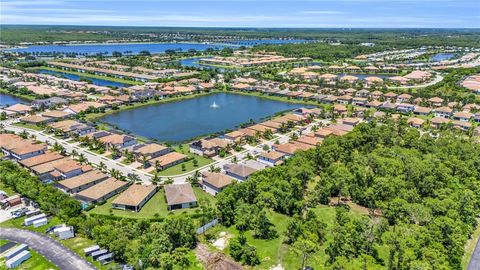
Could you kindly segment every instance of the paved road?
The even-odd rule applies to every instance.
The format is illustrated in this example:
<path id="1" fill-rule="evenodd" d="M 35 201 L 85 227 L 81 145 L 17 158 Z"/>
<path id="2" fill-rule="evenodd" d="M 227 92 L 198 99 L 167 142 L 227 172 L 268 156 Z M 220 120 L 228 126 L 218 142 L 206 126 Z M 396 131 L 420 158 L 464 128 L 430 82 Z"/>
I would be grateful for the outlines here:
<path id="1" fill-rule="evenodd" d="M 32 231 L 10 228 L 0 228 L 0 238 L 28 245 L 31 248 L 38 252 L 62 270 L 93 270 L 98 269 L 87 261 L 67 248 L 57 241 L 47 236 Z"/>
<path id="2" fill-rule="evenodd" d="M 391 89 L 409 89 L 420 88 L 424 88 L 429 86 L 434 85 L 443 80 L 443 77 L 439 75 L 437 75 L 432 81 L 425 84 L 420 85 L 402 86 L 389 86 L 386 88 Z"/>
<path id="3" fill-rule="evenodd" d="M 480 237 L 477 241 L 477 242 L 476 246 L 469 263 L 467 270 L 479 270 L 480 268 Z"/>
<path id="4" fill-rule="evenodd" d="M 132 173 L 137 174 L 144 183 L 150 183 L 153 175 L 135 168 L 130 167 L 119 162 L 97 154 L 77 145 L 76 143 L 69 142 L 69 141 L 57 138 L 50 134 L 45 134 L 44 132 L 31 130 L 30 129 L 11 125 L 10 126 L 11 122 L 4 122 L 5 128 L 7 130 L 13 131 L 18 133 L 24 130 L 36 136 L 36 140 L 49 143 L 51 146 L 56 142 L 64 146 L 65 150 L 70 153 L 74 150 L 79 154 L 83 154 L 88 161 L 92 163 L 97 165 L 101 162 L 105 163 L 108 169 L 115 169 L 121 172 L 126 176 Z"/>
<path id="5" fill-rule="evenodd" d="M 69 141 L 57 138 L 52 135 L 22 127 L 19 127 L 11 124 L 19 121 L 17 119 L 11 120 L 12 119 L 1 122 L 6 129 L 18 133 L 25 130 L 30 133 L 35 135 L 37 141 L 48 142 L 51 146 L 56 142 L 64 146 L 65 150 L 71 153 L 73 149 L 79 154 L 83 154 L 88 161 L 97 165 L 101 162 L 103 162 L 109 170 L 113 168 L 123 173 L 125 176 L 131 173 L 137 174 L 143 182 L 149 184 L 151 181 L 152 174 L 145 172 L 97 154 L 79 146 L 78 143 L 72 143 Z M 235 156 L 238 162 L 247 159 L 248 154 L 254 156 L 261 152 L 265 152 L 263 149 L 263 145 L 267 145 L 271 148 L 277 139 L 281 143 L 289 142 L 291 133 L 299 133 L 298 129 L 286 134 L 276 134 L 277 138 L 262 143 L 256 146 L 252 146 L 246 145 L 244 150 L 228 157 L 219 159 L 207 165 L 196 169 L 200 172 L 206 171 L 213 165 L 221 168 L 226 164 L 231 163 Z M 192 171 L 181 174 L 160 177 L 161 180 L 166 180 L 170 178 L 176 183 L 185 183 L 188 177 L 193 175 L 196 171 Z M 320 123 L 325 125 L 331 122 L 327 120 L 320 120 L 303 127 L 303 134 L 310 132 L 312 127 Z"/>

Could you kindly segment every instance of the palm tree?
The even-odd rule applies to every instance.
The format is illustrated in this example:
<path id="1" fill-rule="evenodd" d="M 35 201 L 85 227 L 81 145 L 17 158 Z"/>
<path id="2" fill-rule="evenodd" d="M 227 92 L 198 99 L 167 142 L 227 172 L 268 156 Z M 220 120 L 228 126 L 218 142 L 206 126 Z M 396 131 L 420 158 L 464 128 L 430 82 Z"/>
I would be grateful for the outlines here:
<path id="1" fill-rule="evenodd" d="M 57 152 L 62 152 L 64 151 L 64 147 L 57 142 L 56 141 L 53 145 L 53 150 Z"/>
<path id="2" fill-rule="evenodd" d="M 161 170 L 161 167 L 160 162 L 161 161 L 157 160 L 155 162 L 155 168 L 157 172 Z"/>
<path id="3" fill-rule="evenodd" d="M 145 169 L 146 168 L 148 167 L 148 160 L 146 156 L 142 155 L 142 163 Z"/>
<path id="4" fill-rule="evenodd" d="M 74 159 L 76 157 L 78 153 L 77 152 L 74 148 L 71 152 L 71 155 Z"/>
<path id="5" fill-rule="evenodd" d="M 157 173 L 155 173 L 151 180 L 154 185 L 158 185 L 159 181 L 160 183 L 160 178 Z"/>
<path id="6" fill-rule="evenodd" d="M 131 173 L 127 176 L 128 181 L 132 183 L 141 182 L 141 181 L 140 177 L 137 174 Z"/>
<path id="7" fill-rule="evenodd" d="M 120 173 L 118 170 L 112 168 L 109 172 L 110 174 L 113 178 L 117 178 L 118 180 Z"/>
<path id="8" fill-rule="evenodd" d="M 83 153 L 81 153 L 80 155 L 79 153 L 78 160 L 80 163 L 80 164 L 84 164 L 86 161 L 86 159 Z"/>
<path id="9" fill-rule="evenodd" d="M 98 165 L 98 169 L 103 172 L 105 172 L 107 169 L 106 165 L 102 160 Z"/>

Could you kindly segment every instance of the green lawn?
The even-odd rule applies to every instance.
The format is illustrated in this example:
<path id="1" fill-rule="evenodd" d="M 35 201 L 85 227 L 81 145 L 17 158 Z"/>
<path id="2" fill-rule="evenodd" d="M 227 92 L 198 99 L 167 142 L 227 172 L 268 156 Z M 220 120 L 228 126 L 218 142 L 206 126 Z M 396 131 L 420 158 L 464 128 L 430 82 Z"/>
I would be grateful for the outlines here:
<path id="1" fill-rule="evenodd" d="M 43 127 L 38 126 L 34 124 L 25 123 L 21 122 L 17 122 L 12 125 L 24 128 L 32 129 L 33 130 L 40 131 L 44 129 Z"/>
<path id="2" fill-rule="evenodd" d="M 31 225 L 32 226 L 23 226 L 24 217 L 20 217 L 22 218 L 12 219 L 8 220 L 1 223 L 0 222 L 0 227 L 15 228 L 17 228 L 24 229 L 41 233 L 44 233 L 46 229 L 52 226 L 58 225 L 64 223 L 62 222 L 61 222 L 59 218 L 55 217 L 51 218 L 46 225 L 41 226 L 37 228 L 35 228 Z"/>
<path id="3" fill-rule="evenodd" d="M 188 172 L 193 171 L 201 167 L 209 164 L 213 162 L 213 160 L 212 159 L 197 155 L 189 152 L 189 145 L 187 144 L 181 144 L 181 146 L 179 145 L 173 147 L 173 149 L 177 152 L 187 155 L 189 157 L 195 158 L 198 162 L 197 166 L 195 167 L 192 160 L 185 162 L 176 165 L 159 172 L 160 177 L 161 176 L 165 176 L 182 174 Z M 185 171 L 182 170 L 182 164 L 185 164 Z"/>
<path id="4" fill-rule="evenodd" d="M 199 208 L 180 209 L 173 211 L 168 211 L 163 189 L 160 189 L 142 208 L 139 212 L 128 211 L 116 209 L 112 209 L 111 204 L 114 199 L 120 195 L 110 198 L 107 202 L 102 205 L 98 205 L 94 208 L 87 213 L 90 213 L 105 215 L 112 215 L 121 217 L 132 218 L 147 218 L 164 217 L 169 214 L 190 213 L 195 213 Z M 196 196 L 198 201 L 205 200 L 211 201 L 212 206 L 215 202 L 215 198 L 212 196 L 206 193 L 199 188 L 195 187 L 194 192 Z"/>
<path id="5" fill-rule="evenodd" d="M 83 250 L 88 247 L 92 246 L 97 244 L 94 241 L 89 239 L 76 236 L 75 238 L 68 239 L 64 240 L 60 240 L 61 243 L 73 251 L 78 254 L 83 258 L 84 258 L 91 263 L 96 267 L 101 270 L 105 270 L 109 268 L 109 266 L 114 265 L 113 263 L 108 265 L 102 266 L 99 262 L 95 261 L 90 257 L 85 257 L 84 254 Z"/>
<path id="6" fill-rule="evenodd" d="M 246 231 L 247 243 L 256 247 L 261 264 L 255 267 L 255 269 L 267 269 L 275 265 L 281 264 L 286 269 L 299 269 L 301 266 L 301 260 L 299 255 L 295 253 L 289 245 L 284 244 L 284 236 L 286 233 L 288 223 L 291 218 L 287 216 L 270 211 L 268 214 L 270 221 L 274 224 L 279 235 L 277 238 L 270 240 L 254 239 L 252 231 Z M 315 269 L 324 269 L 324 263 L 327 258 L 325 251 L 328 241 L 331 241 L 332 235 L 327 233 L 326 237 L 326 241 L 321 247 L 319 251 L 308 259 L 307 264 Z M 335 217 L 335 208 L 327 206 L 319 206 L 313 209 L 313 210 L 317 215 L 327 226 L 327 232 L 330 232 L 332 229 Z M 208 232 L 218 237 L 218 234 L 222 231 L 234 236 L 238 236 L 239 232 L 233 226 L 228 228 L 221 226 L 216 226 Z M 354 211 L 351 211 L 353 217 L 360 215 Z M 228 246 L 223 252 L 228 256 Z"/>
<path id="7" fill-rule="evenodd" d="M 31 249 L 30 248 L 31 257 L 16 268 L 14 269 L 21 270 L 51 270 L 51 269 L 55 270 L 59 269 L 59 268 L 42 256 L 42 255 Z M 2 270 L 7 269 L 5 265 L 5 260 L 3 257 L 0 261 L 0 270 Z"/>

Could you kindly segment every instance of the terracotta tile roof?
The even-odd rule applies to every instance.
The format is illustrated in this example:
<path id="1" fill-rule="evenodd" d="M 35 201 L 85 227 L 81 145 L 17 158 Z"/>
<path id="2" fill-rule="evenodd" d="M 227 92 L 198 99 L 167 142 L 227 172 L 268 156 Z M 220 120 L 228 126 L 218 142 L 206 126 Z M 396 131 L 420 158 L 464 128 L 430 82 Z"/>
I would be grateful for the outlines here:
<path id="1" fill-rule="evenodd" d="M 163 150 L 167 149 L 168 147 L 159 144 L 153 143 L 149 143 L 151 144 L 147 144 L 135 150 L 134 152 L 139 154 L 146 155 L 150 155 Z"/>
<path id="2" fill-rule="evenodd" d="M 79 187 L 99 180 L 108 178 L 109 177 L 105 174 L 97 170 L 93 170 L 88 172 L 87 172 L 77 176 L 64 180 L 58 182 L 58 184 L 65 187 L 69 189 L 74 189 Z"/>
<path id="3" fill-rule="evenodd" d="M 10 111 L 16 112 L 18 113 L 31 111 L 32 110 L 31 106 L 24 105 L 19 103 L 5 108 L 5 110 Z"/>
<path id="4" fill-rule="evenodd" d="M 171 152 L 169 153 L 164 155 L 150 160 L 151 164 L 153 164 L 157 162 L 155 161 L 159 161 L 159 165 L 162 167 L 166 166 L 171 164 L 182 160 L 186 158 L 187 156 L 183 154 L 176 152 Z"/>
<path id="5" fill-rule="evenodd" d="M 202 181 L 208 183 L 213 186 L 220 189 L 233 183 L 233 179 L 226 175 L 222 173 L 203 172 L 202 175 L 203 176 Z"/>
<path id="6" fill-rule="evenodd" d="M 116 178 L 108 178 L 108 179 L 101 182 L 89 188 L 78 193 L 77 192 L 77 196 L 80 196 L 86 198 L 90 200 L 98 200 L 110 193 L 122 188 L 126 187 L 128 184 L 127 182 L 115 179 Z"/>
<path id="7" fill-rule="evenodd" d="M 45 154 L 40 155 L 19 161 L 19 163 L 26 167 L 31 167 L 45 163 L 63 158 L 63 156 L 55 152 L 46 151 Z"/>
<path id="8" fill-rule="evenodd" d="M 261 157 L 265 157 L 265 158 L 273 160 L 277 160 L 282 158 L 286 155 L 283 153 L 281 153 L 277 151 L 268 151 L 270 152 L 265 152 L 260 154 Z"/>
<path id="9" fill-rule="evenodd" d="M 256 169 L 246 166 L 242 164 L 228 164 L 224 166 L 225 170 L 230 172 L 236 175 L 243 177 L 247 177 L 257 171 Z"/>
<path id="10" fill-rule="evenodd" d="M 174 205 L 186 203 L 195 202 L 197 201 L 196 197 L 190 184 L 186 183 L 184 184 L 175 184 L 165 185 L 164 188 L 165 193 L 168 206 L 169 205 Z"/>
<path id="11" fill-rule="evenodd" d="M 143 185 L 136 184 L 132 185 L 126 190 L 119 195 L 112 203 L 113 204 L 125 205 L 130 206 L 139 206 L 142 201 L 151 194 L 151 193 L 156 191 L 156 186 L 152 185 Z"/>

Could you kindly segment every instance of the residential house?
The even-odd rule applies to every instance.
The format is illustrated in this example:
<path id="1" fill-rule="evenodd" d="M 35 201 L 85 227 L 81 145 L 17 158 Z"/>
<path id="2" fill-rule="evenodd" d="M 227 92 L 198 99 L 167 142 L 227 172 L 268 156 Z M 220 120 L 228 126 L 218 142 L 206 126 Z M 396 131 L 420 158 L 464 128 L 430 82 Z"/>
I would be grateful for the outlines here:
<path id="1" fill-rule="evenodd" d="M 253 173 L 257 171 L 256 169 L 240 164 L 225 164 L 223 168 L 226 174 L 231 177 L 239 181 L 243 181 L 248 180 L 248 179 Z"/>
<path id="2" fill-rule="evenodd" d="M 137 143 L 136 139 L 133 137 L 127 135 L 121 134 L 112 134 L 102 137 L 100 137 L 99 140 L 100 142 L 104 143 L 107 149 L 117 148 L 118 149 L 126 147 L 131 146 Z"/>
<path id="3" fill-rule="evenodd" d="M 453 109 L 452 109 L 448 107 L 439 107 L 434 110 L 435 117 L 450 118 L 452 115 Z"/>
<path id="4" fill-rule="evenodd" d="M 233 179 L 230 177 L 222 173 L 207 172 L 203 172 L 202 175 L 202 180 L 201 184 L 204 191 L 214 196 L 215 196 L 225 188 L 233 183 Z"/>
<path id="5" fill-rule="evenodd" d="M 170 152 L 166 154 L 149 160 L 150 165 L 155 167 L 160 170 L 164 170 L 165 169 L 181 163 L 187 158 L 187 156 L 183 154 L 176 152 Z"/>
<path id="6" fill-rule="evenodd" d="M 129 210 L 137 212 L 145 205 L 145 203 L 153 197 L 157 190 L 156 185 L 149 185 L 133 184 L 127 189 L 119 195 L 116 199 L 112 201 L 112 208 L 124 210 Z"/>
<path id="7" fill-rule="evenodd" d="M 197 199 L 194 193 L 191 185 L 187 183 L 182 184 L 173 184 L 165 185 L 164 188 L 167 204 L 168 210 L 171 211 L 171 210 L 189 208 L 197 206 Z"/>
<path id="8" fill-rule="evenodd" d="M 257 159 L 257 161 L 267 164 L 269 166 L 274 166 L 282 164 L 285 157 L 285 154 L 277 151 L 268 151 L 270 152 L 265 152 L 260 154 Z"/>
<path id="9" fill-rule="evenodd" d="M 113 196 L 119 193 L 129 186 L 128 182 L 123 181 L 113 178 L 109 178 L 95 185 L 81 191 L 76 194 L 75 198 L 88 204 L 93 204 L 107 200 Z"/>
<path id="10" fill-rule="evenodd" d="M 464 111 L 460 111 L 453 114 L 453 119 L 455 120 L 467 122 L 474 116 L 472 113 Z"/>
<path id="11" fill-rule="evenodd" d="M 91 171 L 69 178 L 55 183 L 54 185 L 58 188 L 68 193 L 77 193 L 81 191 L 89 188 L 107 179 L 108 179 L 108 175 L 105 174 L 97 170 L 91 170 Z"/>

